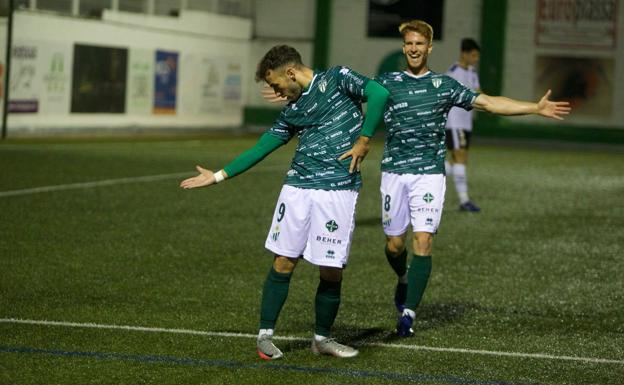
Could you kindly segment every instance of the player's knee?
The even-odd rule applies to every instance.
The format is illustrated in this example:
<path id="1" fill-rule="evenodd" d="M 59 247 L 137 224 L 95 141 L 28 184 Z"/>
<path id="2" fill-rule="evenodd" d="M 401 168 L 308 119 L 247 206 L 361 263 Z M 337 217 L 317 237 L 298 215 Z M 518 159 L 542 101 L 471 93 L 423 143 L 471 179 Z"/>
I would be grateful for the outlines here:
<path id="1" fill-rule="evenodd" d="M 466 150 L 464 149 L 458 149 L 453 151 L 453 159 L 455 163 L 464 164 L 466 164 L 468 159 L 468 154 Z"/>
<path id="2" fill-rule="evenodd" d="M 342 279 L 342 269 L 340 268 L 335 267 L 319 266 L 320 279 L 324 281 L 335 282 L 340 282 Z"/>
<path id="3" fill-rule="evenodd" d="M 405 249 L 405 241 L 403 237 L 397 237 L 389 236 L 391 237 L 387 237 L 387 243 L 386 248 L 389 253 L 393 255 L 398 255 L 402 253 Z"/>
<path id="4" fill-rule="evenodd" d="M 276 255 L 273 264 L 274 270 L 279 273 L 289 273 L 293 272 L 297 263 L 298 259 L 285 257 Z"/>
<path id="5" fill-rule="evenodd" d="M 414 251 L 416 255 L 431 255 L 433 239 L 433 235 L 431 233 L 423 232 L 415 232 L 414 235 Z"/>

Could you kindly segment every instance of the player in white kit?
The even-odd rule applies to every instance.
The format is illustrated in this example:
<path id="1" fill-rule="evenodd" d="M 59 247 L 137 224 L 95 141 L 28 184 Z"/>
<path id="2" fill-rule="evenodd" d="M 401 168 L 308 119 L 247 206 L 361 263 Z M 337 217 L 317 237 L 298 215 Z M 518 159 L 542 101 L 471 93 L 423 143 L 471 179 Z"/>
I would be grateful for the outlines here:
<path id="1" fill-rule="evenodd" d="M 480 208 L 471 201 L 468 194 L 467 176 L 466 169 L 473 123 L 473 112 L 460 108 L 454 107 L 449 111 L 446 126 L 446 146 L 450 156 L 450 160 L 446 162 L 446 174 L 453 177 L 454 182 L 460 203 L 459 210 L 469 212 L 479 212 Z M 474 91 L 481 93 L 478 75 L 474 67 L 478 62 L 480 54 L 480 48 L 476 41 L 470 38 L 464 38 L 461 42 L 461 53 L 458 61 L 450 67 L 446 74 Z"/>

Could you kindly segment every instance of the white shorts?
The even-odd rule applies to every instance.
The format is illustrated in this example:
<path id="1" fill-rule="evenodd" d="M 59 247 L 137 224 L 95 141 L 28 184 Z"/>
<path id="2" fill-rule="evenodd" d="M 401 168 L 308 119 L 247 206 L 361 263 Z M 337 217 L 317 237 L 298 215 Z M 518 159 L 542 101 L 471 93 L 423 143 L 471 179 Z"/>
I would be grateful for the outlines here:
<path id="1" fill-rule="evenodd" d="M 358 193 L 350 190 L 327 190 L 305 189 L 284 185 L 281 191 L 276 207 L 272 223 L 265 245 L 267 249 L 280 256 L 295 258 L 302 256 L 314 265 L 344 268 L 347 263 L 353 231 L 355 226 L 355 210 Z"/>
<path id="2" fill-rule="evenodd" d="M 441 174 L 399 174 L 382 172 L 381 184 L 382 206 L 382 221 L 385 234 L 389 236 L 399 236 L 406 232 L 411 221 L 413 232 L 421 232 L 436 233 L 440 223 L 445 195 L 445 176 Z"/>

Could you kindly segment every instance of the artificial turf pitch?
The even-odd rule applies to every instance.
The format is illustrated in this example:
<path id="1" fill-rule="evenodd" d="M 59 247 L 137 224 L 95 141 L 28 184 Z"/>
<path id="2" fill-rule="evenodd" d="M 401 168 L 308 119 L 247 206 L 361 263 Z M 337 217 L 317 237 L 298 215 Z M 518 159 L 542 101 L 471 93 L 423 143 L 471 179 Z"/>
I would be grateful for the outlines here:
<path id="1" fill-rule="evenodd" d="M 248 173 L 208 189 L 185 191 L 177 187 L 182 175 L 144 180 L 135 177 L 193 172 L 195 164 L 218 169 L 256 141 L 251 137 L 227 138 L 210 137 L 193 140 L 8 141 L 0 144 L 0 384 L 380 384 L 403 383 L 446 384 L 622 384 L 624 380 L 624 175 L 623 151 L 517 146 L 476 145 L 472 148 L 469 172 L 471 194 L 484 211 L 478 214 L 459 213 L 452 183 L 449 179 L 441 231 L 435 238 L 433 274 L 415 324 L 416 336 L 399 340 L 392 335 L 396 316 L 391 300 L 395 280 L 383 254 L 384 237 L 380 227 L 379 164 L 382 140 L 377 140 L 363 168 L 364 186 L 360 193 L 350 261 L 344 275 L 342 304 L 333 333 L 340 341 L 359 346 L 360 356 L 346 360 L 311 355 L 308 342 L 314 326 L 313 299 L 318 279 L 317 269 L 303 261 L 298 267 L 276 333 L 295 339 L 275 341 L 285 354 L 284 360 L 266 363 L 256 356 L 254 337 L 258 322 L 261 287 L 272 258 L 263 246 L 282 181 L 294 149 L 293 143 L 275 152 Z M 109 328 L 108 324 L 167 329 L 158 331 Z M 72 322 L 76 325 L 34 324 L 14 320 Z M 5 192 L 43 186 L 62 186 L 46 191 Z M 109 184 L 70 186 L 75 183 L 112 180 Z M 198 331 L 174 333 L 171 329 Z M 83 327 L 90 322 L 102 327 Z"/>

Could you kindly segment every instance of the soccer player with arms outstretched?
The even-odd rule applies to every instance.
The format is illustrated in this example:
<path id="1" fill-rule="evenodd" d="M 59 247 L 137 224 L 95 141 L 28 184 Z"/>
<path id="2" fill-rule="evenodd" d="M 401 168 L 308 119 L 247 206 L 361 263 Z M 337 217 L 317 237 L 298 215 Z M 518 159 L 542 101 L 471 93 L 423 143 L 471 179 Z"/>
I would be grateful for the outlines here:
<path id="1" fill-rule="evenodd" d="M 432 72 L 427 68 L 427 59 L 432 49 L 433 29 L 425 21 L 415 20 L 403 24 L 398 28 L 403 37 L 403 50 L 407 63 L 406 71 L 381 74 L 375 79 L 390 92 L 384 117 L 387 130 L 384 151 L 381 164 L 382 174 L 381 187 L 383 228 L 387 238 L 385 253 L 388 261 L 399 278 L 395 291 L 395 304 L 400 314 L 397 323 L 397 333 L 401 336 L 413 335 L 412 325 L 431 272 L 432 241 L 440 223 L 445 191 L 445 125 L 448 112 L 454 105 L 468 110 L 473 108 L 501 115 L 514 115 L 535 114 L 559 120 L 570 111 L 569 103 L 549 101 L 550 91 L 545 94 L 538 103 L 525 102 L 499 96 L 480 94 L 461 84 L 449 76 Z M 413 232 L 412 238 L 414 255 L 408 269 L 406 245 L 408 227 L 411 223 Z M 359 159 L 366 155 L 367 148 L 358 144 L 349 153 Z"/>
<path id="2" fill-rule="evenodd" d="M 467 164 L 473 124 L 472 112 L 458 107 L 454 107 L 449 111 L 446 126 L 446 146 L 450 154 L 450 160 L 445 166 L 447 175 L 452 175 L 455 187 L 460 202 L 459 211 L 474 212 L 479 212 L 480 208 L 469 198 L 467 179 Z M 480 47 L 474 39 L 465 38 L 461 40 L 459 60 L 448 69 L 446 74 L 476 92 L 481 92 L 479 78 L 475 68 L 480 56 Z"/>
<path id="3" fill-rule="evenodd" d="M 265 360 L 279 359 L 283 354 L 272 342 L 276 322 L 287 297 L 292 274 L 301 257 L 319 266 L 320 278 L 315 299 L 315 332 L 311 347 L 314 354 L 328 354 L 340 357 L 353 357 L 359 353 L 356 349 L 339 343 L 330 337 L 330 331 L 338 311 L 341 295 L 342 270 L 347 263 L 354 225 L 355 208 L 361 181 L 360 173 L 351 173 L 350 169 L 358 168 L 361 158 L 345 152 L 353 146 L 358 149 L 365 147 L 381 119 L 388 94 L 382 86 L 346 67 L 335 67 L 323 72 L 317 72 L 303 65 L 299 53 L 292 47 L 280 45 L 268 51 L 258 65 L 256 81 L 264 81 L 274 90 L 276 98 L 284 97 L 289 101 L 272 127 L 262 135 L 255 146 L 240 155 L 221 170 L 215 172 L 196 166 L 200 174 L 181 182 L 181 187 L 186 189 L 213 185 L 244 172 L 295 136 L 300 138 L 277 203 L 265 247 L 276 255 L 263 287 L 257 348 L 258 355 Z M 363 118 L 361 103 L 368 101 L 367 117 Z"/>

